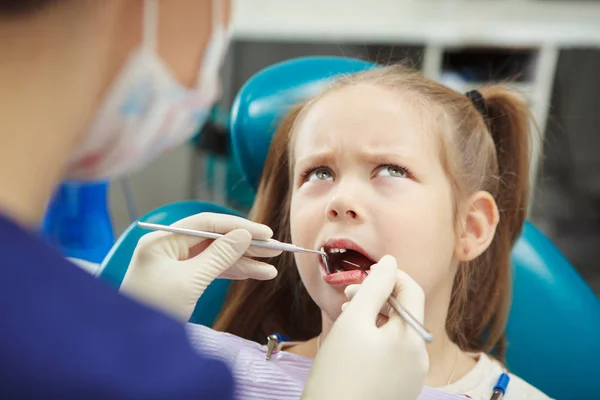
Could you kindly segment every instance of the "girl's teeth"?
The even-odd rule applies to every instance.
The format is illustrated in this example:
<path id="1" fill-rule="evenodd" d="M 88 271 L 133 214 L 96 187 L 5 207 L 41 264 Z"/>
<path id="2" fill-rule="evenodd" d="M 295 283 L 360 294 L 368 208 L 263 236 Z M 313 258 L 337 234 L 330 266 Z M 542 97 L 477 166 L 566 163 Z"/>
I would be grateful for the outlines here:
<path id="1" fill-rule="evenodd" d="M 343 249 L 333 248 L 328 251 L 331 253 L 342 253 L 346 252 L 346 249 Z"/>

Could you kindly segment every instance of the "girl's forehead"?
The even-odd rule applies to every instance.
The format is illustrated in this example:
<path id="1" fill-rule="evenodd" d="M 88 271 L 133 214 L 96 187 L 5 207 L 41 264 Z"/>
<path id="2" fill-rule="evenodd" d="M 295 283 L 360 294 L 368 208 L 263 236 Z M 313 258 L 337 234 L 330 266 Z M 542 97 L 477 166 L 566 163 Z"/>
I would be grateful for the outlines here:
<path id="1" fill-rule="evenodd" d="M 362 84 L 336 90 L 323 96 L 309 105 L 296 122 L 291 143 L 295 160 L 319 149 L 339 148 L 341 146 L 361 146 L 392 151 L 396 148 L 409 149 L 414 153 L 429 153 L 437 148 L 434 141 L 423 112 L 409 97 L 392 91 L 392 90 L 371 85 Z"/>

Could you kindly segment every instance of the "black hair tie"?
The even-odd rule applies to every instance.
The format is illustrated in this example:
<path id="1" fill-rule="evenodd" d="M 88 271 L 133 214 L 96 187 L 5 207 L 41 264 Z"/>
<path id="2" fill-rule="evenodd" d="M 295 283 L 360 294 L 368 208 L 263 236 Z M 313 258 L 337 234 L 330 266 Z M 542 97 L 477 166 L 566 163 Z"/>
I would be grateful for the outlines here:
<path id="1" fill-rule="evenodd" d="M 487 107 L 483 96 L 478 90 L 471 90 L 465 94 L 471 101 L 480 114 L 482 115 L 484 119 L 487 119 L 488 117 Z"/>

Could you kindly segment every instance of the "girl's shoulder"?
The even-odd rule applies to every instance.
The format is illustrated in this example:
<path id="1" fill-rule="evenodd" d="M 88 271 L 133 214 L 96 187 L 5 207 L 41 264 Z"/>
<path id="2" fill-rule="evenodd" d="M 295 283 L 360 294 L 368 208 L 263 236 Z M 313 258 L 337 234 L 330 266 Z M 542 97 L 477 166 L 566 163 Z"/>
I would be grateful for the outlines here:
<path id="1" fill-rule="evenodd" d="M 502 373 L 506 372 L 500 362 L 494 360 L 484 353 L 473 355 L 478 358 L 476 366 L 460 380 L 444 388 L 445 391 L 464 395 L 476 400 L 489 400 L 492 394 L 493 389 Z M 510 379 L 503 400 L 549 400 L 550 398 L 538 389 L 517 376 L 509 373 Z"/>

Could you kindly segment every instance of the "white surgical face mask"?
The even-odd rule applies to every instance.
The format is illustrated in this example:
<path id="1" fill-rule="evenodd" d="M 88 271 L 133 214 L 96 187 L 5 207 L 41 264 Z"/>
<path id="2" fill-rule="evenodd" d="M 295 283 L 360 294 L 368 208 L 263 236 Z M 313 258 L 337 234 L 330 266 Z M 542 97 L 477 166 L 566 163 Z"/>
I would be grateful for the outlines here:
<path id="1" fill-rule="evenodd" d="M 144 0 L 143 45 L 131 57 L 113 85 L 83 139 L 70 158 L 67 175 L 69 179 L 88 180 L 118 177 L 141 168 L 165 151 L 187 141 L 197 133 L 206 120 L 212 106 L 220 94 L 219 70 L 226 54 L 230 34 L 223 24 L 221 0 L 212 0 L 212 32 L 201 64 L 196 87 L 191 89 L 181 85 L 157 54 L 156 47 L 158 16 L 158 0 Z"/>

